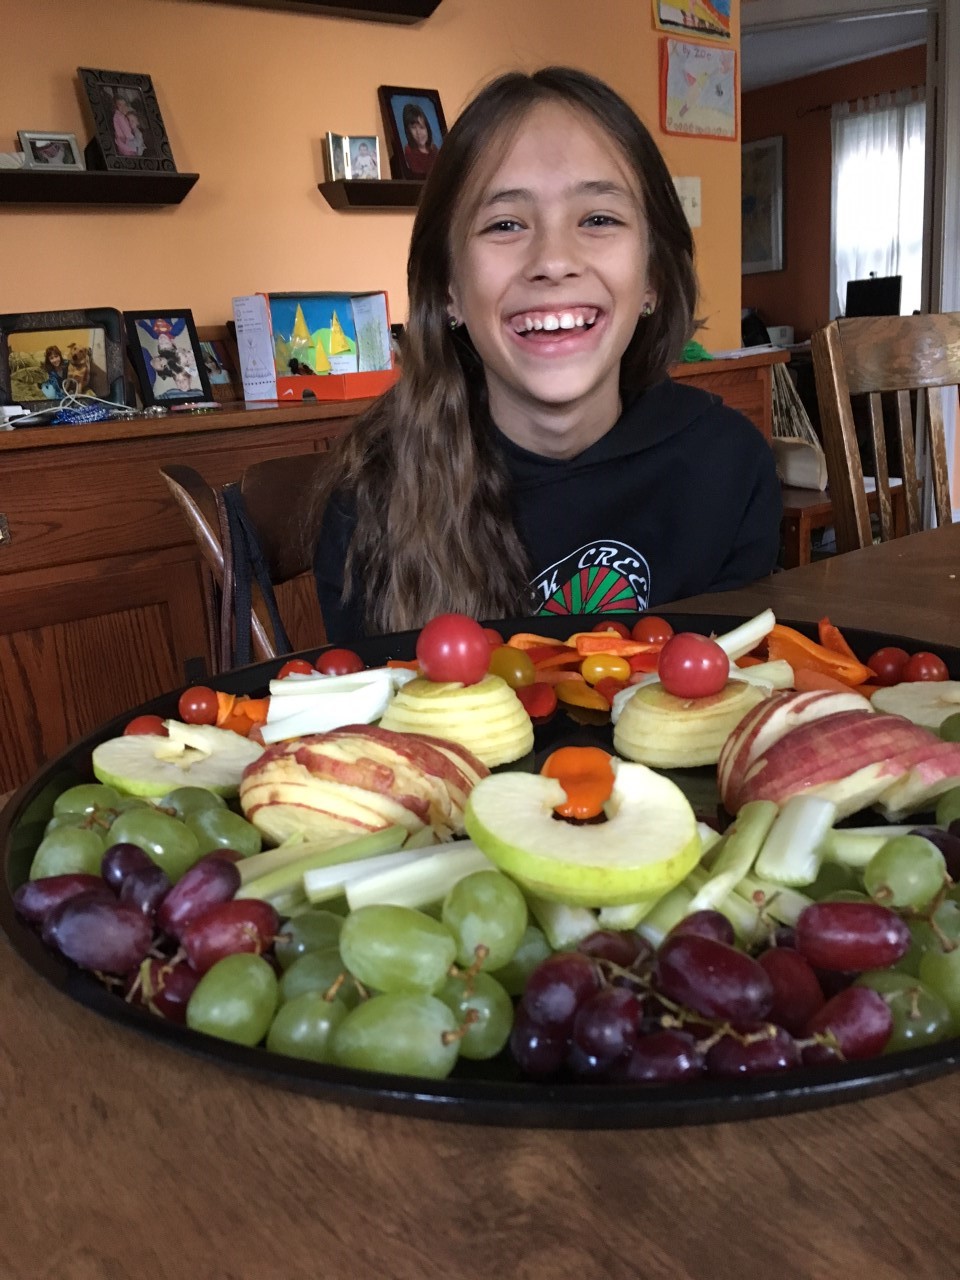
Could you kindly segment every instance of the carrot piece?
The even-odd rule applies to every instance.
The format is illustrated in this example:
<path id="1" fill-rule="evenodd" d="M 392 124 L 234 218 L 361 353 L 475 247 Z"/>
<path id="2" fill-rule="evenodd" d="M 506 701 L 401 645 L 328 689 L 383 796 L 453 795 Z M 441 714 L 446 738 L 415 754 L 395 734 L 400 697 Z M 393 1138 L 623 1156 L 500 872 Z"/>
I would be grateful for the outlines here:
<path id="1" fill-rule="evenodd" d="M 823 691 L 840 692 L 852 692 L 863 693 L 862 686 L 854 687 L 835 677 L 824 672 L 807 668 L 799 668 L 795 670 L 794 687 L 798 692 Z"/>
<path id="2" fill-rule="evenodd" d="M 253 724 L 260 724 L 265 722 L 268 714 L 270 699 L 266 697 L 260 698 L 253 698 L 248 695 L 242 695 L 237 701 L 234 710 L 236 714 L 242 715 Z"/>
<path id="3" fill-rule="evenodd" d="M 745 655 L 735 660 L 735 665 L 740 668 L 745 668 L 750 666 L 763 664 L 763 659 L 750 655 Z"/>
<path id="4" fill-rule="evenodd" d="M 567 679 L 559 681 L 555 687 L 559 700 L 571 706 L 591 710 L 609 712 L 611 703 L 587 683 L 582 678 L 578 681 Z"/>
<path id="5" fill-rule="evenodd" d="M 541 768 L 541 775 L 559 780 L 568 798 L 564 803 L 555 807 L 555 812 L 564 817 L 587 819 L 599 816 L 613 789 L 614 779 L 610 754 L 597 747 L 561 747 L 549 755 Z"/>
<path id="6" fill-rule="evenodd" d="M 388 668 L 393 668 L 406 669 L 415 671 L 419 671 L 419 663 L 415 660 L 405 660 L 389 659 L 384 665 Z"/>
<path id="7" fill-rule="evenodd" d="M 559 644 L 567 643 L 552 637 L 546 637 L 529 633 L 515 633 L 506 642 L 508 646 L 526 650 L 532 648 L 543 646 L 555 647 Z"/>
<path id="8" fill-rule="evenodd" d="M 874 674 L 871 669 L 857 660 L 832 651 L 805 636 L 793 628 L 777 623 L 767 636 L 767 652 L 770 661 L 785 659 L 796 671 L 803 669 L 818 671 L 834 677 L 847 686 L 855 686 L 870 680 Z"/>
<path id="9" fill-rule="evenodd" d="M 252 721 L 248 719 L 244 715 L 237 713 L 232 713 L 224 718 L 222 721 L 218 721 L 218 727 L 225 730 L 229 730 L 235 732 L 240 736 L 247 737 L 251 730 L 255 727 Z"/>
<path id="10" fill-rule="evenodd" d="M 857 656 L 846 640 L 839 628 L 832 624 L 826 615 L 818 621 L 818 632 L 820 644 L 831 651 L 852 659 L 858 661 Z"/>
<path id="11" fill-rule="evenodd" d="M 224 722 L 232 715 L 237 700 L 237 696 L 233 694 L 228 694 L 220 691 L 216 691 L 218 707 L 216 719 L 216 723 L 217 727 L 224 727 Z"/>
<path id="12" fill-rule="evenodd" d="M 647 652 L 659 651 L 660 645 L 655 646 L 631 640 L 625 640 L 613 632 L 592 632 L 590 633 L 579 633 L 570 639 L 575 643 L 577 651 L 582 657 L 597 654 L 609 654 L 617 656 L 628 657 Z"/>

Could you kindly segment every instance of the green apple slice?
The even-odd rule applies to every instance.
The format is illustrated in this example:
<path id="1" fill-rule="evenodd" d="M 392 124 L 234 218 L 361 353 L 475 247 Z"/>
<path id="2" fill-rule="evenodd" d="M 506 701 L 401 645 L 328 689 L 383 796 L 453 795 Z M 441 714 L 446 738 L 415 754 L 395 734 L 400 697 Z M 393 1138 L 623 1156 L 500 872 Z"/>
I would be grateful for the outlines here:
<path id="1" fill-rule="evenodd" d="M 613 761 L 616 775 L 613 791 L 605 807 L 607 822 L 593 825 L 575 825 L 554 819 L 553 809 L 564 801 L 565 793 L 559 781 L 536 774 L 500 773 L 482 780 L 470 794 L 465 815 L 466 832 L 489 859 L 530 892 L 547 899 L 572 905 L 597 907 L 626 905 L 678 885 L 697 863 L 702 849 L 694 812 L 679 787 L 643 765 Z"/>
<path id="2" fill-rule="evenodd" d="M 96 747 L 92 754 L 92 769 L 98 780 L 113 786 L 128 794 L 146 797 L 162 797 L 173 789 L 189 785 L 205 788 L 226 797 L 236 796 L 244 769 L 262 754 L 264 748 L 231 731 L 208 726 L 188 726 L 170 720 L 167 724 L 170 736 L 148 735 L 128 735 L 109 740 Z"/>

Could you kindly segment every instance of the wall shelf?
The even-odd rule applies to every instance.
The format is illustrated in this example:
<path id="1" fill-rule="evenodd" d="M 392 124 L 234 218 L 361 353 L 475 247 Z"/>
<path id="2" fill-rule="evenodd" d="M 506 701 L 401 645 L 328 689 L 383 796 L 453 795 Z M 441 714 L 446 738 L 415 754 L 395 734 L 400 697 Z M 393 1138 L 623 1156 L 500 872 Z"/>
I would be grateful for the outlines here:
<path id="1" fill-rule="evenodd" d="M 194 173 L 134 172 L 79 170 L 66 172 L 62 170 L 18 169 L 0 171 L 0 203 L 37 204 L 169 205 L 180 203 L 198 180 L 199 175 Z"/>
<path id="2" fill-rule="evenodd" d="M 330 205 L 337 210 L 397 208 L 402 209 L 416 209 L 424 183 L 419 180 L 365 179 L 361 180 L 338 180 L 319 184 L 319 190 Z"/>

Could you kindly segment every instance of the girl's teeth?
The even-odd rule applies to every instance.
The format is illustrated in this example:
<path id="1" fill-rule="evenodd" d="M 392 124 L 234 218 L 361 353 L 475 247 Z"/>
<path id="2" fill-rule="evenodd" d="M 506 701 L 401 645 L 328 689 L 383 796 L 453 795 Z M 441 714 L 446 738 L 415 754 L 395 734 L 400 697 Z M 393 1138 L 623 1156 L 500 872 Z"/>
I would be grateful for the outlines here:
<path id="1" fill-rule="evenodd" d="M 575 320 L 572 314 L 568 312 L 565 312 L 560 315 L 559 321 L 560 328 L 566 330 L 574 328 L 576 324 Z"/>
<path id="2" fill-rule="evenodd" d="M 559 329 L 561 327 L 561 323 L 557 316 L 553 315 L 549 315 L 544 318 L 542 326 L 544 330 L 551 331 Z"/>
<path id="3" fill-rule="evenodd" d="M 536 317 L 533 322 L 533 328 L 536 330 L 542 330 L 544 327 L 542 320 Z"/>

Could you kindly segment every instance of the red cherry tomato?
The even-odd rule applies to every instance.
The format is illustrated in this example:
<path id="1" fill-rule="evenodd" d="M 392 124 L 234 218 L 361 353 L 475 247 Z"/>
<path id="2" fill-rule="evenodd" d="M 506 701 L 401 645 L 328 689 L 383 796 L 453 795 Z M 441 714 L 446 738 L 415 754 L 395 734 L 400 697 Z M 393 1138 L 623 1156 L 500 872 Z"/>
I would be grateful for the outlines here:
<path id="1" fill-rule="evenodd" d="M 485 634 L 491 647 L 498 647 L 504 644 L 502 635 L 495 629 L 491 627 L 482 627 Z"/>
<path id="2" fill-rule="evenodd" d="M 657 644 L 663 644 L 675 634 L 672 626 L 664 619 L 653 615 L 649 615 L 640 618 L 632 629 L 631 638 L 638 643 Z"/>
<path id="3" fill-rule="evenodd" d="M 333 648 L 320 654 L 315 663 L 316 670 L 326 675 L 335 676 L 352 674 L 365 670 L 365 663 L 355 652 L 344 648 Z"/>
<path id="4" fill-rule="evenodd" d="M 900 682 L 903 678 L 903 668 L 909 657 L 907 651 L 898 647 L 889 646 L 877 650 L 868 659 L 866 665 L 870 667 L 873 672 L 876 683 L 885 686 L 891 686 Z"/>
<path id="5" fill-rule="evenodd" d="M 658 672 L 661 683 L 667 692 L 682 698 L 697 698 L 718 693 L 725 685 L 729 674 L 729 658 L 723 649 L 714 641 L 700 634 L 686 632 L 674 634 L 664 645 L 659 657 Z"/>
<path id="6" fill-rule="evenodd" d="M 613 632 L 624 639 L 630 639 L 631 635 L 630 628 L 624 623 L 617 621 L 599 622 L 591 629 L 593 633 Z"/>
<path id="7" fill-rule="evenodd" d="M 199 725 L 216 725 L 219 706 L 217 696 L 214 690 L 203 686 L 194 686 L 186 690 L 179 699 L 178 708 L 179 717 L 184 723 Z"/>
<path id="8" fill-rule="evenodd" d="M 148 735 L 169 736 L 168 731 L 161 717 L 154 715 L 143 715 L 136 717 L 127 724 L 123 731 L 124 736 L 129 735 Z"/>
<path id="9" fill-rule="evenodd" d="M 942 681 L 948 679 L 949 673 L 945 663 L 937 655 L 924 651 L 916 653 L 909 657 L 902 670 L 902 680 L 906 682 L 929 681 Z"/>
<path id="10" fill-rule="evenodd" d="M 435 617 L 424 626 L 419 635 L 416 646 L 416 656 L 423 674 L 428 680 L 436 682 L 457 682 L 467 685 L 479 682 L 487 673 L 490 660 L 490 642 L 482 627 L 474 620 L 462 614 L 449 613 Z"/>
<path id="11" fill-rule="evenodd" d="M 292 674 L 301 674 L 306 675 L 313 674 L 315 668 L 310 662 L 304 659 L 291 659 L 284 663 L 278 672 L 276 678 L 282 679 Z"/>

